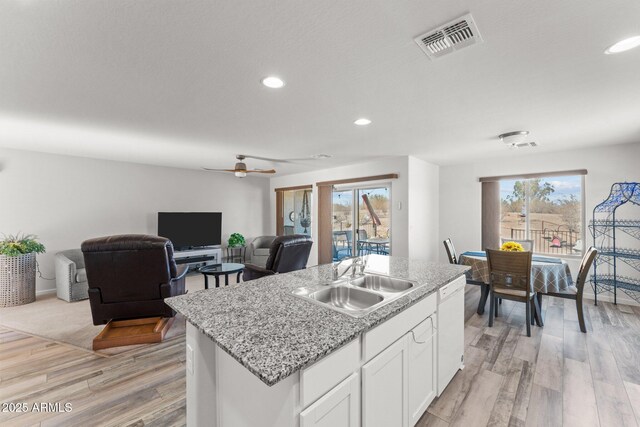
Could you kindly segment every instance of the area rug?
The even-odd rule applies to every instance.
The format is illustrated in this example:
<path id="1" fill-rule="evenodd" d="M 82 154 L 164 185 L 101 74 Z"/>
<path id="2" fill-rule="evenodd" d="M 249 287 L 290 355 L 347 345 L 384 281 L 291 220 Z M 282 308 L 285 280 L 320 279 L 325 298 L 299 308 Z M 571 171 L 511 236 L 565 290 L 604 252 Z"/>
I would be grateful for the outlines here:
<path id="1" fill-rule="evenodd" d="M 34 303 L 14 307 L 0 308 L 0 326 L 60 342 L 91 351 L 93 338 L 103 329 L 104 325 L 93 326 L 89 301 L 85 300 L 70 303 L 57 298 L 55 294 L 39 295 Z M 165 337 L 165 341 L 175 339 L 180 339 L 184 336 L 186 328 L 186 321 L 181 315 L 177 315 L 175 321 Z M 138 348 L 144 345 L 132 345 L 100 350 L 95 352 L 106 356 L 119 354 Z M 187 277 L 187 288 L 190 293 L 203 289 L 202 275 Z"/>

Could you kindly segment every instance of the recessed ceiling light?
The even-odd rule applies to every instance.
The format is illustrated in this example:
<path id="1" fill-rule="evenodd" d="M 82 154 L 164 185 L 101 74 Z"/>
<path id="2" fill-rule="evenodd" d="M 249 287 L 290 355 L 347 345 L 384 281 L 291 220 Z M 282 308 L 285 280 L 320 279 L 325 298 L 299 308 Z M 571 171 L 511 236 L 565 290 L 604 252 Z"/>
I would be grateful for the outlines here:
<path id="1" fill-rule="evenodd" d="M 359 126 L 362 126 L 369 125 L 371 122 L 372 121 L 366 118 L 360 118 L 356 120 L 353 123 Z"/>
<path id="2" fill-rule="evenodd" d="M 270 76 L 263 79 L 262 82 L 263 85 L 270 88 L 282 88 L 285 84 L 283 80 L 277 77 L 273 76 Z"/>
<path id="3" fill-rule="evenodd" d="M 331 155 L 325 154 L 315 154 L 311 156 L 313 157 L 311 158 L 316 159 L 327 159 L 332 157 Z"/>
<path id="4" fill-rule="evenodd" d="M 639 46 L 640 46 L 640 36 L 635 36 L 620 41 L 614 44 L 605 50 L 604 54 L 613 54 L 623 52 Z"/>

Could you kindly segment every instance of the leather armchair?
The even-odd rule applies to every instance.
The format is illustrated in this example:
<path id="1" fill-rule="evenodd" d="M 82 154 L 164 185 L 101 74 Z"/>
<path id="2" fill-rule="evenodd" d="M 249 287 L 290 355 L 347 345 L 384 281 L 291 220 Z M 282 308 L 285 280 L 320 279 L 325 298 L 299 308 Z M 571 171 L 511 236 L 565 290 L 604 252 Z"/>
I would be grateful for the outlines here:
<path id="1" fill-rule="evenodd" d="M 119 235 L 91 239 L 82 243 L 81 248 L 83 252 L 88 283 L 88 292 L 94 325 L 105 324 L 112 320 L 161 316 L 166 317 L 175 317 L 175 312 L 163 302 L 165 298 L 185 293 L 185 277 L 187 270 L 186 266 L 177 266 L 173 258 L 173 247 L 171 241 L 162 237 L 146 235 Z"/>
<path id="2" fill-rule="evenodd" d="M 309 236 L 305 235 L 290 235 L 276 237 L 273 241 L 271 245 L 268 258 L 265 267 L 263 267 L 247 264 L 243 273 L 243 281 L 247 281 L 270 275 L 305 269 L 313 242 Z"/>

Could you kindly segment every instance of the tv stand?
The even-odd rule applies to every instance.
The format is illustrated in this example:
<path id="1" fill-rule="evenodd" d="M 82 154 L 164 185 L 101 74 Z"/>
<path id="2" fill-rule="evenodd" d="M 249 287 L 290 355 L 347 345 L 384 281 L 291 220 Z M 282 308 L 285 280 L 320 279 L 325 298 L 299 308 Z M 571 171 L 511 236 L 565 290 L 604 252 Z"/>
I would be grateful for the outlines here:
<path id="1" fill-rule="evenodd" d="M 187 265 L 190 271 L 195 270 L 204 266 L 216 264 L 220 264 L 222 261 L 222 251 L 221 246 L 213 246 L 209 247 L 204 247 L 174 251 L 174 259 L 177 265 Z"/>

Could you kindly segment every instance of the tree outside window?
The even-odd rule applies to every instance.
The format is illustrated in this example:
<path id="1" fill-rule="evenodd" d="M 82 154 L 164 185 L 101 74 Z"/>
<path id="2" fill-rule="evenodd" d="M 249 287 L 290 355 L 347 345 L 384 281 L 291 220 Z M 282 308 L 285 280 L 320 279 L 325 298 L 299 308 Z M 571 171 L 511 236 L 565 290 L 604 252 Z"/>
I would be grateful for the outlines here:
<path id="1" fill-rule="evenodd" d="M 523 180 L 504 180 L 500 182 L 501 200 L 501 238 L 520 240 L 534 240 L 534 252 L 554 254 L 572 254 L 579 255 L 582 251 L 582 238 L 583 216 L 581 203 L 582 197 L 582 176 L 577 176 L 539 178 Z"/>

